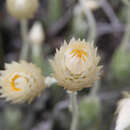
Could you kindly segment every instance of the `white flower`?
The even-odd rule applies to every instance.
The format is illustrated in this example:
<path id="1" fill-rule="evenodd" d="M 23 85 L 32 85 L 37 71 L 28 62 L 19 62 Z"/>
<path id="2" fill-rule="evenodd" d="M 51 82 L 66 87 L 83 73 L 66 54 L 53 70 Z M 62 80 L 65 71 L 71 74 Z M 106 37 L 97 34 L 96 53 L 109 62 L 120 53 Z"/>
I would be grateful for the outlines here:
<path id="1" fill-rule="evenodd" d="M 75 91 L 80 90 L 84 88 L 89 87 L 98 79 L 99 79 L 100 74 L 101 66 L 98 66 L 99 60 L 100 62 L 100 58 L 101 57 L 97 56 L 97 50 L 98 49 L 94 48 L 93 44 L 86 43 L 85 40 L 81 41 L 82 40 L 78 40 L 72 39 L 68 45 L 67 45 L 66 41 L 65 41 L 63 46 L 58 50 L 56 50 L 56 54 L 53 61 L 52 59 L 50 62 L 54 71 L 54 76 L 60 85 L 67 89 L 71 91 Z"/>
<path id="2" fill-rule="evenodd" d="M 116 122 L 116 126 L 115 130 L 123 130 L 128 127 L 130 126 L 130 98 L 126 98 L 122 99 L 120 102 L 119 100 L 118 109 L 117 110 L 118 114 Z"/>
<path id="3" fill-rule="evenodd" d="M 30 102 L 29 103 L 33 100 L 35 96 L 39 96 L 41 92 L 45 87 L 44 80 L 44 78 L 41 73 L 41 70 L 34 65 L 30 63 L 24 62 L 26 61 L 21 61 L 20 63 L 14 62 L 10 63 L 12 64 L 7 64 L 5 65 L 5 69 L 4 71 L 0 71 L 1 74 L 0 79 L 0 85 L 2 88 L 0 89 L 1 97 L 7 98 L 6 99 L 7 101 L 11 101 L 13 103 L 22 103 L 26 101 Z"/>

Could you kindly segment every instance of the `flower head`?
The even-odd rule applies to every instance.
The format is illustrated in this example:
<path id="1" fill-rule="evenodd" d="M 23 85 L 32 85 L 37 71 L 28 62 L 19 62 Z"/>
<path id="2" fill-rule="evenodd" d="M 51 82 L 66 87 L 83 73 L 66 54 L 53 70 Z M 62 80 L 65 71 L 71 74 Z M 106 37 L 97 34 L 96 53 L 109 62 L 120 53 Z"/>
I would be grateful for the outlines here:
<path id="1" fill-rule="evenodd" d="M 94 48 L 93 44 L 86 43 L 85 40 L 81 41 L 82 40 L 78 40 L 72 39 L 68 45 L 67 45 L 66 41 L 65 41 L 63 46 L 58 50 L 57 49 L 56 54 L 53 61 L 52 59 L 50 62 L 54 71 L 54 76 L 59 83 L 60 86 L 61 84 L 65 88 L 69 90 L 74 91 L 80 90 L 84 88 L 89 87 L 93 84 L 92 83 L 98 79 L 100 74 L 101 66 L 98 66 L 99 60 L 100 62 L 100 58 L 101 57 L 97 56 L 97 50 L 98 49 Z"/>
<path id="2" fill-rule="evenodd" d="M 38 0 L 7 0 L 6 5 L 8 12 L 13 16 L 18 19 L 27 19 L 33 17 L 33 16 L 36 11 L 38 7 Z"/>
<path id="3" fill-rule="evenodd" d="M 41 73 L 41 70 L 34 65 L 30 63 L 23 61 L 19 62 L 21 63 L 13 62 L 10 64 L 6 64 L 5 67 L 6 68 L 5 70 L 0 72 L 1 73 L 0 80 L 0 85 L 2 88 L 0 89 L 1 97 L 7 98 L 6 99 L 7 101 L 11 101 L 13 103 L 22 103 L 26 101 L 30 102 L 29 103 L 33 100 L 35 96 L 39 96 L 41 91 L 45 88 L 44 82 L 44 78 Z"/>

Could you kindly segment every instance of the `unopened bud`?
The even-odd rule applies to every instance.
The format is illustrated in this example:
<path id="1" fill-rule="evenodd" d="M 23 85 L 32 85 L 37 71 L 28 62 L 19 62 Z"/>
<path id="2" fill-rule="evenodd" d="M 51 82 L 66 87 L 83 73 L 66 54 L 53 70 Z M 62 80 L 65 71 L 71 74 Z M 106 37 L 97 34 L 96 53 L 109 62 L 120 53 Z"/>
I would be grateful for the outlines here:
<path id="1" fill-rule="evenodd" d="M 36 22 L 33 26 L 31 30 L 30 29 L 29 38 L 31 44 L 40 44 L 45 40 L 45 36 L 44 31 L 40 22 Z"/>
<path id="2" fill-rule="evenodd" d="M 27 19 L 33 17 L 35 12 L 37 11 L 38 7 L 38 0 L 7 0 L 6 5 L 7 9 L 10 14 L 11 15 L 16 18 L 19 19 Z"/>
<path id="3" fill-rule="evenodd" d="M 100 5 L 99 1 L 95 0 L 82 0 L 81 2 L 83 3 L 84 7 L 85 7 L 91 10 L 94 10 L 100 7 Z"/>

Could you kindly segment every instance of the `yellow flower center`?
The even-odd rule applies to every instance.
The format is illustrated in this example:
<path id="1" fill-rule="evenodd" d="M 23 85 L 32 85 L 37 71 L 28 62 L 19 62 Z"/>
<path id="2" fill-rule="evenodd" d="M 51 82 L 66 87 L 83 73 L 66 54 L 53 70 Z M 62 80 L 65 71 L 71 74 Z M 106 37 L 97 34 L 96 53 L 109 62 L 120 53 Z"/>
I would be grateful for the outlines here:
<path id="1" fill-rule="evenodd" d="M 81 49 L 73 49 L 71 53 L 72 55 L 73 53 L 72 57 L 76 56 L 81 59 L 85 62 L 85 58 L 87 57 L 87 52 Z"/>
<path id="2" fill-rule="evenodd" d="M 24 77 L 17 74 L 12 78 L 11 85 L 12 89 L 16 91 L 22 91 L 22 89 L 21 88 L 17 88 L 15 82 L 18 78 L 22 78 Z"/>

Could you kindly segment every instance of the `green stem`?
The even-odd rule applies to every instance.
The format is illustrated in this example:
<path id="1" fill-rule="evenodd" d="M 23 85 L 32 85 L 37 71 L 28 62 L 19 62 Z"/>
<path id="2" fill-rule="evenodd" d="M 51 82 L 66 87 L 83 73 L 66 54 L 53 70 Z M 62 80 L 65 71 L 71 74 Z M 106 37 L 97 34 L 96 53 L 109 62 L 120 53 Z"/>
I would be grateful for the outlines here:
<path id="1" fill-rule="evenodd" d="M 87 41 L 91 43 L 92 42 L 96 39 L 96 24 L 94 16 L 91 10 L 87 8 L 86 7 L 81 0 L 80 1 L 81 8 L 83 8 L 83 11 L 85 15 L 88 20 L 89 30 L 89 35 Z"/>
<path id="2" fill-rule="evenodd" d="M 28 38 L 28 24 L 27 20 L 21 20 L 21 24 L 20 22 L 21 26 L 21 31 L 22 39 L 23 43 L 20 56 L 20 59 L 25 60 L 27 59 L 29 47 Z"/>
<path id="3" fill-rule="evenodd" d="M 97 93 L 100 88 L 100 80 L 97 80 L 91 90 L 90 95 L 91 96 L 96 96 Z"/>
<path id="4" fill-rule="evenodd" d="M 32 44 L 32 53 L 33 57 L 37 57 L 41 56 L 42 46 L 38 44 L 34 44 L 33 46 Z"/>
<path id="5" fill-rule="evenodd" d="M 87 41 L 91 43 L 91 42 L 95 41 L 96 37 L 96 24 L 95 19 L 92 12 L 91 11 L 91 10 L 86 8 L 86 10 L 84 10 L 84 12 L 87 18 L 88 18 L 89 30 L 90 30 L 89 33 L 88 40 Z"/>
<path id="6" fill-rule="evenodd" d="M 49 18 L 49 21 L 48 21 L 50 25 L 56 23 L 62 15 L 62 10 L 63 12 L 62 8 L 63 10 L 62 6 L 63 2 L 62 0 L 48 0 L 48 4 L 49 2 L 48 7 L 49 5 L 48 9 L 49 15 L 48 14 Z"/>
<path id="7" fill-rule="evenodd" d="M 128 14 L 127 19 L 127 25 L 125 31 L 125 32 L 121 45 L 121 50 L 125 51 L 127 48 L 129 42 L 130 30 L 130 7 L 128 7 L 127 12 L 127 16 Z"/>
<path id="8" fill-rule="evenodd" d="M 32 44 L 32 62 L 38 66 L 43 70 L 43 65 L 42 52 L 42 46 L 38 44 L 34 44 L 33 46 Z"/>
<path id="9" fill-rule="evenodd" d="M 72 117 L 72 121 L 71 125 L 70 130 L 77 130 L 78 124 L 78 108 L 77 97 L 77 93 L 75 92 L 69 92 L 70 98 L 71 107 Z"/>

